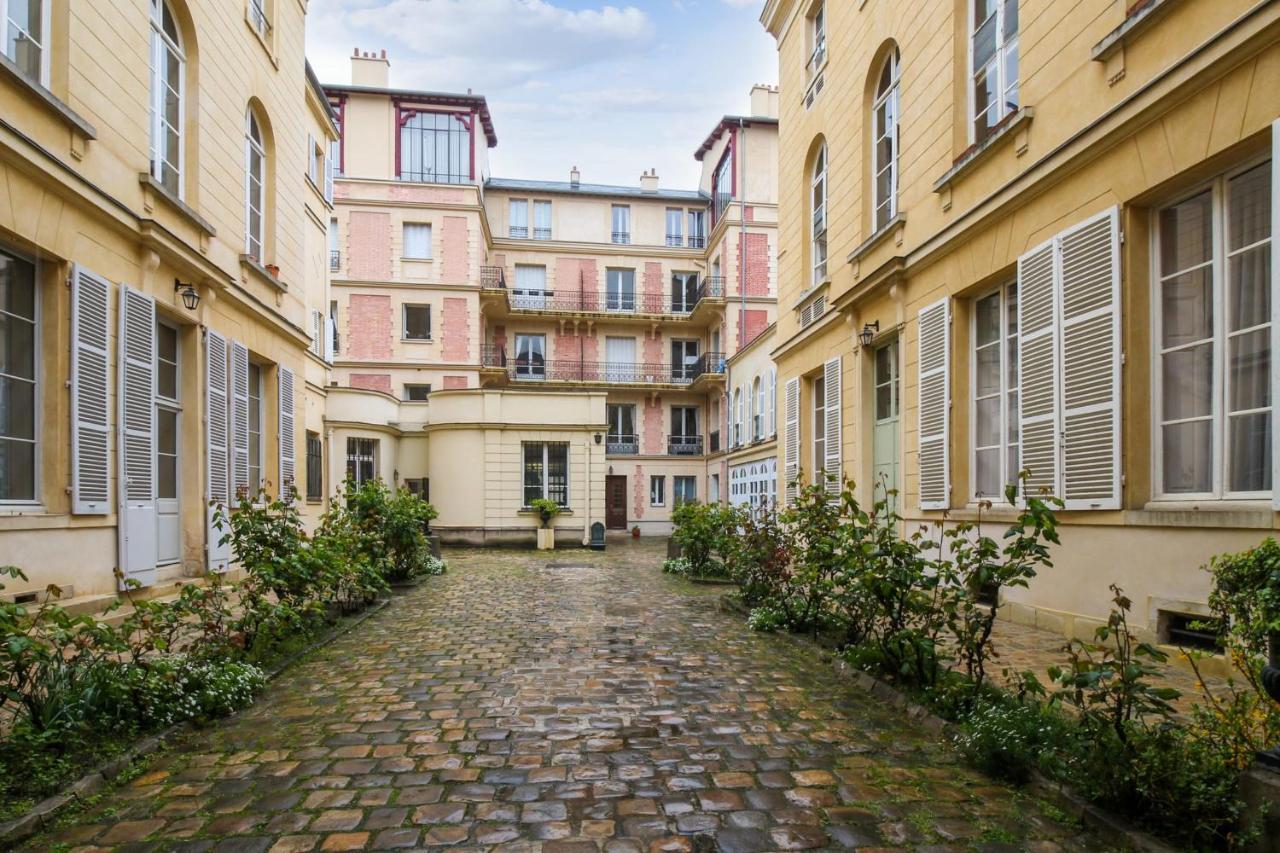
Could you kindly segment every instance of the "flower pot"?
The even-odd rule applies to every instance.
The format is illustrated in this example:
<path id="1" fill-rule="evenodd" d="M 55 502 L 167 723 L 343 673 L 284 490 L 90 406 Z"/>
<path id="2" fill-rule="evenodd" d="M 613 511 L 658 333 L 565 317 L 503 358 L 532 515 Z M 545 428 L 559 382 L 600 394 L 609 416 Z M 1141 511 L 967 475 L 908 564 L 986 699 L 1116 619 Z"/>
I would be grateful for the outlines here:
<path id="1" fill-rule="evenodd" d="M 641 533 L 640 529 L 638 525 L 632 527 L 631 534 L 633 539 L 637 539 L 640 537 Z"/>
<path id="2" fill-rule="evenodd" d="M 555 532 L 553 528 L 547 527 L 543 527 L 537 529 L 537 546 L 538 550 L 553 550 L 555 547 Z"/>

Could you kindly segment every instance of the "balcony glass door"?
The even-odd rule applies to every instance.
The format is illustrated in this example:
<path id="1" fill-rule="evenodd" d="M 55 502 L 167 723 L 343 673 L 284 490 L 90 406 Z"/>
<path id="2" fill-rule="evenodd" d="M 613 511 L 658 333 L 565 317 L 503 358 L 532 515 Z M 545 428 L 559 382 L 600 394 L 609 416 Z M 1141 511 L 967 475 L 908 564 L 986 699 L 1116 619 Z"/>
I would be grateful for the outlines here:
<path id="1" fill-rule="evenodd" d="M 607 437 L 607 453 L 611 455 L 634 454 L 638 453 L 638 437 L 636 433 L 636 408 L 634 404 L 608 404 L 607 409 L 608 432 Z"/>
<path id="2" fill-rule="evenodd" d="M 672 293 L 672 313 L 688 313 L 692 311 L 698 300 L 698 277 L 696 273 L 676 272 L 672 275 L 671 289 Z"/>
<path id="3" fill-rule="evenodd" d="M 673 340 L 671 364 L 674 382 L 691 382 L 696 376 L 699 357 L 699 340 Z"/>
<path id="4" fill-rule="evenodd" d="M 634 312 L 636 308 L 635 295 L 635 275 L 634 270 L 626 269 L 609 269 L 607 273 L 606 307 L 608 311 L 629 312 Z"/>
<path id="5" fill-rule="evenodd" d="M 516 277 L 516 284 L 512 294 L 513 307 L 536 310 L 545 309 L 547 300 L 546 281 L 546 270 L 545 266 L 521 265 L 516 265 L 515 269 Z"/>
<path id="6" fill-rule="evenodd" d="M 546 374 L 545 351 L 545 335 L 516 334 L 516 345 L 515 372 L 516 378 L 539 380 L 545 379 Z"/>
<path id="7" fill-rule="evenodd" d="M 636 339 L 628 337 L 606 337 L 606 349 L 605 382 L 639 382 L 639 373 L 636 361 Z"/>
<path id="8" fill-rule="evenodd" d="M 690 406 L 673 406 L 671 410 L 672 419 L 669 443 L 669 451 L 671 455 L 700 455 L 702 451 L 701 438 L 698 427 L 698 408 Z"/>

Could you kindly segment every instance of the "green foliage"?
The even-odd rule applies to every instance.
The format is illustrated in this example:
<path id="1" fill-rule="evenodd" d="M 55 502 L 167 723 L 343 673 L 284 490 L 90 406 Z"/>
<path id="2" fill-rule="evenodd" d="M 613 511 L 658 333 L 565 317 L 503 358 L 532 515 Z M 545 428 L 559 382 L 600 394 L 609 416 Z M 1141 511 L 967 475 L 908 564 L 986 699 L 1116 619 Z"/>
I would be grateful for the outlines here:
<path id="1" fill-rule="evenodd" d="M 661 569 L 663 573 L 681 576 L 687 576 L 691 573 L 692 567 L 689 561 L 685 558 L 681 557 L 667 559 L 663 562 Z"/>
<path id="2" fill-rule="evenodd" d="M 561 511 L 561 507 L 558 502 L 547 498 L 537 498 L 530 502 L 531 508 L 538 513 L 541 523 L 544 528 L 549 527 L 551 522 Z"/>
<path id="3" fill-rule="evenodd" d="M 1059 749 L 1069 747 L 1077 736 L 1069 720 L 1055 708 L 1039 702 L 1020 701 L 1006 695 L 994 694 L 974 704 L 955 737 L 955 743 L 971 764 L 989 775 L 1022 784 L 1028 782 L 1035 771 L 1046 772 L 1050 775 L 1060 775 L 1053 766 Z"/>
<path id="4" fill-rule="evenodd" d="M 694 501 L 678 504 L 672 512 L 674 528 L 672 537 L 680 547 L 683 558 L 687 560 L 691 568 L 690 575 L 700 577 L 729 577 L 725 560 L 730 551 L 733 535 L 738 526 L 739 514 L 734 508 L 717 503 L 704 504 Z"/>
<path id="5" fill-rule="evenodd" d="M 349 479 L 345 485 L 343 506 L 329 515 L 326 526 L 345 527 L 344 535 L 351 536 L 356 549 L 390 582 L 402 582 L 426 573 L 426 561 L 430 554 L 426 533 L 427 524 L 439 515 L 434 507 L 405 489 L 391 490 L 380 480 L 369 480 L 358 487 Z"/>
<path id="6" fill-rule="evenodd" d="M 791 571 L 793 543 L 773 507 L 759 507 L 752 509 L 742 509 L 737 514 L 737 533 L 729 538 L 725 561 L 731 577 L 739 587 L 742 600 L 750 607 L 781 596 Z"/>

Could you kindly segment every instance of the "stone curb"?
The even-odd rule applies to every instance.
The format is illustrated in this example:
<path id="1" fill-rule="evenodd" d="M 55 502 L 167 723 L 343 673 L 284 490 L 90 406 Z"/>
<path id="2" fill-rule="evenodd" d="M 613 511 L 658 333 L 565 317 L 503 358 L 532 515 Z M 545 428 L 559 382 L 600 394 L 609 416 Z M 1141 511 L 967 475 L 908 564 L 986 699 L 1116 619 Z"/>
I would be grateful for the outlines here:
<path id="1" fill-rule="evenodd" d="M 1027 788 L 1033 795 L 1049 802 L 1096 832 L 1108 843 L 1144 853 L 1172 853 L 1176 850 L 1137 828 L 1127 821 L 1087 801 L 1066 787 L 1035 772 Z M 903 710 L 909 718 L 929 730 L 948 737 L 959 730 L 957 726 L 935 714 L 926 707 L 914 702 L 905 694 L 887 682 L 854 667 L 833 654 L 832 666 L 840 674 L 854 681 L 856 686 L 889 705 Z M 796 646 L 823 654 L 828 652 L 803 635 L 778 632 L 774 635 Z M 726 595 L 719 599 L 719 609 L 744 616 L 749 614 L 749 609 L 739 601 Z"/>
<path id="2" fill-rule="evenodd" d="M 45 798 L 22 815 L 0 824 L 0 844 L 11 844 L 27 838 L 53 823 L 58 813 L 68 805 L 84 800 L 104 788 L 108 783 L 140 758 L 159 751 L 170 739 L 193 728 L 192 722 L 178 723 L 163 731 L 140 740 L 119 756 L 105 762 L 87 773 L 58 793 Z M 266 673 L 267 680 L 272 681 L 299 660 L 344 635 L 387 607 L 393 599 L 382 598 L 373 603 L 348 624 L 337 629 L 285 659 Z"/>

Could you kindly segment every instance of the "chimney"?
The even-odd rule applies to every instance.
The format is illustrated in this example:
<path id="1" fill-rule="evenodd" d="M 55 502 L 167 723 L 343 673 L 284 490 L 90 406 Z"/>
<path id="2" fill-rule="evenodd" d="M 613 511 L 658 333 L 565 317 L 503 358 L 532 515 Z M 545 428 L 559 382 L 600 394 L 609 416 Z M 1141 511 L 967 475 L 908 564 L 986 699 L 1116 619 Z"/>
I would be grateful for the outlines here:
<path id="1" fill-rule="evenodd" d="M 356 47 L 351 58 L 351 85 L 378 88 L 387 88 L 389 84 L 389 61 L 384 48 L 380 53 L 364 52 Z"/>
<path id="2" fill-rule="evenodd" d="M 574 165 L 570 173 L 570 185 L 575 189 L 579 187 L 581 175 L 578 166 Z"/>
<path id="3" fill-rule="evenodd" d="M 642 192 L 647 193 L 657 193 L 659 188 L 659 179 L 655 168 L 643 173 L 640 178 L 640 187 Z"/>
<path id="4" fill-rule="evenodd" d="M 778 119 L 780 114 L 779 103 L 779 87 L 760 84 L 755 84 L 750 91 L 750 99 L 751 115 L 755 117 Z"/>

